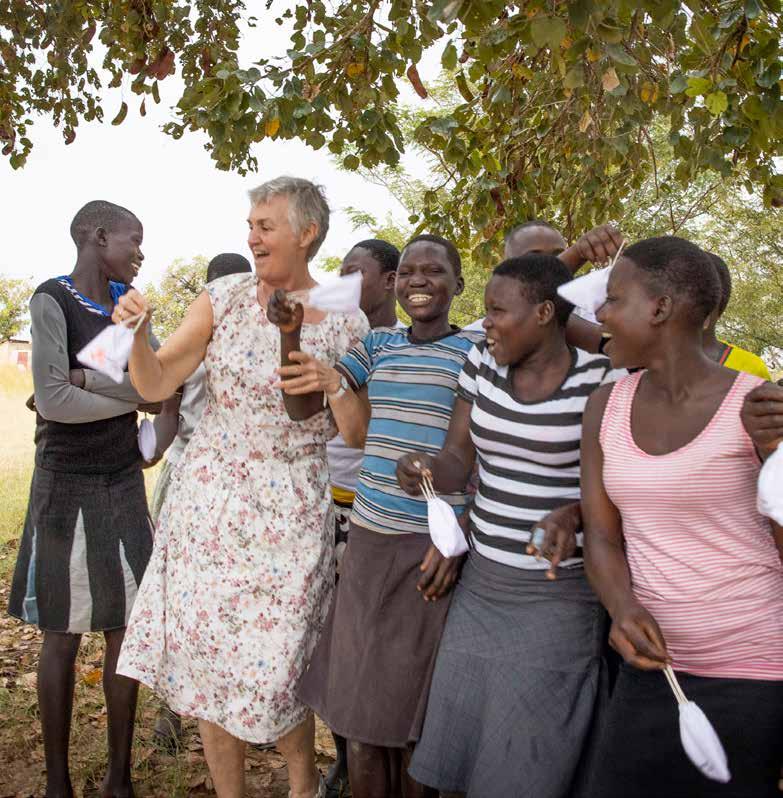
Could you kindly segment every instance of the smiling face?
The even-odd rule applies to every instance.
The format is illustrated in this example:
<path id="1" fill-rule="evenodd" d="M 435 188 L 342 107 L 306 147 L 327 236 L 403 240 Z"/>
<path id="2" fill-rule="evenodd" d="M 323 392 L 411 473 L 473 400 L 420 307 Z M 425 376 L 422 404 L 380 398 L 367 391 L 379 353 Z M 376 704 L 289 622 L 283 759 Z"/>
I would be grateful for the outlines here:
<path id="1" fill-rule="evenodd" d="M 428 241 L 417 241 L 407 246 L 402 253 L 398 269 L 395 288 L 398 301 L 414 322 L 431 322 L 443 317 L 447 319 L 450 307 L 454 296 L 462 292 L 464 285 L 462 277 L 457 277 L 445 249 L 441 244 Z"/>
<path id="2" fill-rule="evenodd" d="M 530 254 L 544 254 L 557 256 L 566 249 L 567 243 L 561 234 L 557 231 L 545 226 L 531 226 L 519 229 L 505 242 L 504 253 L 504 259 L 519 257 Z"/>
<path id="3" fill-rule="evenodd" d="M 596 314 L 605 335 L 611 336 L 604 348 L 605 355 L 609 356 L 614 367 L 644 367 L 647 362 L 649 349 L 659 335 L 654 323 L 660 304 L 659 300 L 647 286 L 644 275 L 629 258 L 621 257 L 611 271 L 607 288 L 607 298 Z"/>
<path id="4" fill-rule="evenodd" d="M 108 279 L 130 285 L 140 270 L 144 257 L 141 248 L 143 237 L 143 228 L 139 220 L 129 215 L 126 220 L 119 221 L 110 232 L 101 229 L 97 230 L 97 240 L 101 246 L 102 262 L 102 271 Z"/>
<path id="5" fill-rule="evenodd" d="M 360 303 L 361 310 L 369 316 L 385 303 L 389 291 L 393 290 L 395 282 L 395 271 L 389 271 L 383 272 L 380 264 L 369 250 L 359 247 L 354 247 L 343 260 L 340 270 L 340 275 L 344 276 L 357 272 L 362 274 L 362 285 Z"/>
<path id="6" fill-rule="evenodd" d="M 262 281 L 277 287 L 285 283 L 297 267 L 306 269 L 308 248 L 314 237 L 314 231 L 309 229 L 298 235 L 291 225 L 289 217 L 289 201 L 286 195 L 274 195 L 266 201 L 251 207 L 248 219 L 249 230 L 248 241 L 257 274 Z"/>
<path id="7" fill-rule="evenodd" d="M 516 364 L 537 348 L 549 323 L 556 323 L 553 318 L 554 308 L 551 302 L 536 303 L 529 300 L 525 293 L 519 280 L 514 277 L 495 275 L 490 280 L 485 289 L 485 302 L 486 314 L 483 324 L 486 333 L 487 349 L 499 366 Z"/>

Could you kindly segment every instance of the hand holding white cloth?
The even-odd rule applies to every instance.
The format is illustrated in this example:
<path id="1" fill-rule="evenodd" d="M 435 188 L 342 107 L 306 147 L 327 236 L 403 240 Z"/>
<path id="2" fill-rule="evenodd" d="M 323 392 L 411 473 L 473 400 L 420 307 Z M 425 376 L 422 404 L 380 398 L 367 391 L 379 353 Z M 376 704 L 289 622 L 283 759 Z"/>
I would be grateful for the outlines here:
<path id="1" fill-rule="evenodd" d="M 348 313 L 356 313 L 360 308 L 360 304 L 362 281 L 362 274 L 358 271 L 317 286 L 310 290 L 307 303 L 311 307 L 325 312 Z"/>
<path id="2" fill-rule="evenodd" d="M 768 457 L 759 474 L 757 496 L 757 509 L 763 515 L 770 518 L 778 524 L 783 525 L 783 444 L 779 444 L 775 451 Z"/>

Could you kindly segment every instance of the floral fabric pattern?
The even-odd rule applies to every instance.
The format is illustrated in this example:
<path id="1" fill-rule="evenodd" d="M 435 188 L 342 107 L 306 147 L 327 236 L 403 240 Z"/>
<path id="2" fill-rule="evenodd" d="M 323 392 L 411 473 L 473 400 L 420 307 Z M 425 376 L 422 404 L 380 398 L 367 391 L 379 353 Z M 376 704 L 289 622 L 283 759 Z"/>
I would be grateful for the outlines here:
<path id="1" fill-rule="evenodd" d="M 334 520 L 325 445 L 338 431 L 328 409 L 304 422 L 294 422 L 286 415 L 280 391 L 273 387 L 280 358 L 279 333 L 257 302 L 255 274 L 227 276 L 206 286 L 213 306 L 213 336 L 206 351 L 207 406 L 175 471 L 157 526 L 154 550 L 129 621 L 118 671 L 153 688 L 175 712 L 213 722 L 237 737 L 252 742 L 273 742 L 304 720 L 307 710 L 294 696 L 294 688 L 312 652 L 329 608 L 334 581 Z M 302 350 L 335 364 L 369 330 L 364 315 L 330 314 L 319 324 L 306 324 L 302 330 Z"/>

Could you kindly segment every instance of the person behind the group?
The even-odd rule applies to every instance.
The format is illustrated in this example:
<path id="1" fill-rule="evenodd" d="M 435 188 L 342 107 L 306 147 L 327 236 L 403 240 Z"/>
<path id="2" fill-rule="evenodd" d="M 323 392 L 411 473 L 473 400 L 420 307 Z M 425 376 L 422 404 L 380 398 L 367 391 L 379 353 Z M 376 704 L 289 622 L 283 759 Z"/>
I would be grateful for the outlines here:
<path id="1" fill-rule="evenodd" d="M 153 547 L 137 435 L 137 408 L 140 398 L 125 379 L 112 396 L 90 393 L 72 384 L 71 373 L 82 369 L 75 354 L 111 323 L 112 308 L 135 277 L 142 262 L 143 226 L 132 212 L 108 201 L 90 201 L 76 213 L 69 229 L 78 253 L 72 274 L 50 279 L 38 286 L 30 302 L 34 396 L 36 409 L 35 462 L 27 514 L 11 589 L 9 613 L 43 630 L 37 685 L 46 765 L 46 795 L 50 798 L 70 798 L 74 793 L 67 764 L 74 690 L 75 662 L 82 634 L 103 631 L 106 645 L 102 677 L 107 710 L 108 762 L 100 793 L 103 797 L 132 795 L 130 763 L 138 684 L 116 673 L 116 663 L 130 611 Z M 82 383 L 94 375 L 82 372 Z"/>
<path id="2" fill-rule="evenodd" d="M 753 353 L 717 338 L 716 331 L 716 325 L 724 313 L 730 301 L 732 289 L 732 277 L 728 266 L 722 258 L 712 253 L 707 253 L 715 267 L 720 283 L 720 298 L 718 303 L 709 315 L 705 322 L 704 337 L 704 348 L 710 358 L 732 370 L 744 372 L 758 376 L 768 381 L 772 378 L 763 360 Z"/>
<path id="3" fill-rule="evenodd" d="M 602 264 L 613 257 L 623 242 L 623 236 L 614 226 L 605 224 L 584 233 L 570 247 L 564 237 L 554 226 L 544 220 L 529 220 L 510 229 L 504 237 L 504 259 L 534 254 L 555 256 L 574 274 L 586 263 Z M 566 333 L 568 343 L 590 352 L 599 352 L 601 343 L 600 329 L 591 312 L 585 309 L 576 308 L 569 318 Z M 482 330 L 483 318 L 465 328 L 472 330 Z"/>
<path id="4" fill-rule="evenodd" d="M 162 403 L 161 412 L 155 417 L 154 426 L 156 437 L 156 460 L 166 455 L 158 473 L 152 498 L 150 502 L 150 515 L 154 525 L 156 525 L 175 470 L 201 416 L 206 403 L 206 370 L 202 362 L 193 374 L 177 389 L 172 397 Z M 207 283 L 228 275 L 252 272 L 252 266 L 246 257 L 236 253 L 223 253 L 212 258 L 207 267 L 206 278 Z M 181 718 L 175 713 L 164 706 L 159 713 L 154 730 L 155 739 L 167 749 L 174 750 L 181 735 Z"/>
<path id="5" fill-rule="evenodd" d="M 324 391 L 347 444 L 364 447 L 365 455 L 353 507 L 350 530 L 335 600 L 322 636 L 300 684 L 299 695 L 336 732 L 347 739 L 350 783 L 354 798 L 386 798 L 429 794 L 406 775 L 411 744 L 418 738 L 434 658 L 461 558 L 444 558 L 432 544 L 428 532 L 426 503 L 422 497 L 408 497 L 399 490 L 395 477 L 396 460 L 412 447 L 434 452 L 442 445 L 453 408 L 458 375 L 473 344 L 483 337 L 480 333 L 461 331 L 448 323 L 452 299 L 463 290 L 460 255 L 452 243 L 433 234 L 413 238 L 402 252 L 396 278 L 396 297 L 413 322 L 409 329 L 385 328 L 373 331 L 333 369 L 303 353 L 293 356 L 298 364 L 281 369 L 281 387 L 293 395 Z M 467 500 L 463 485 L 444 498 L 460 512 Z"/>
<path id="6" fill-rule="evenodd" d="M 606 695 L 601 655 L 604 636 L 604 614 L 584 575 L 580 537 L 570 535 L 580 520 L 579 453 L 582 411 L 592 390 L 620 376 L 611 369 L 608 358 L 572 348 L 566 343 L 565 330 L 572 306 L 558 296 L 557 287 L 572 278 L 567 267 L 552 255 L 532 255 L 505 260 L 495 269 L 486 289 L 485 341 L 473 348 L 459 378 L 458 399 L 441 452 L 412 451 L 399 461 L 397 473 L 401 487 L 411 495 L 419 495 L 422 469 L 430 470 L 436 491 L 449 493 L 463 485 L 478 457 L 479 485 L 470 514 L 470 552 L 454 594 L 437 657 L 422 735 L 412 759 L 411 775 L 419 781 L 445 792 L 485 798 L 564 798 L 571 795 L 592 723 Z M 541 548 L 549 563 L 539 560 L 529 548 L 535 528 L 555 527 L 558 537 Z"/>
<path id="7" fill-rule="evenodd" d="M 320 188 L 303 179 L 281 176 L 250 191 L 249 238 L 256 274 L 234 274 L 209 283 L 157 355 L 137 333 L 130 358 L 130 372 L 141 395 L 153 400 L 174 392 L 204 361 L 207 374 L 207 406 L 180 461 L 158 521 L 154 553 L 129 624 L 118 670 L 152 687 L 175 713 L 197 718 L 211 777 L 219 798 L 243 797 L 245 744 L 274 742 L 287 761 L 292 798 L 312 798 L 326 792 L 314 759 L 314 718 L 293 690 L 316 642 L 334 588 L 334 519 L 329 490 L 326 443 L 336 432 L 330 413 L 318 413 L 308 420 L 291 422 L 274 382 L 281 351 L 281 333 L 269 320 L 269 300 L 274 291 L 305 292 L 316 285 L 308 266 L 327 234 L 330 211 Z M 368 326 L 362 313 L 326 315 L 308 308 L 301 329 L 302 345 L 326 361 L 336 362 L 367 334 Z M 129 291 L 115 312 L 115 321 L 150 310 L 143 295 Z"/>
<path id="8" fill-rule="evenodd" d="M 341 277 L 358 272 L 362 275 L 360 306 L 367 318 L 371 329 L 399 326 L 396 311 L 395 279 L 400 253 L 394 245 L 381 239 L 367 239 L 355 244 L 343 260 L 340 269 Z M 346 446 L 342 436 L 338 435 L 326 445 L 335 515 L 335 554 L 338 567 L 347 541 L 350 516 L 364 453 L 362 449 L 355 449 Z M 325 779 L 327 788 L 339 791 L 348 785 L 346 740 L 335 733 L 336 760 Z"/>
<path id="9" fill-rule="evenodd" d="M 706 355 L 702 343 L 703 324 L 720 300 L 720 284 L 711 259 L 695 245 L 673 236 L 644 240 L 628 248 L 610 275 L 607 299 L 597 316 L 610 337 L 606 350 L 615 366 L 638 365 L 645 369 L 593 394 L 585 413 L 582 458 L 582 493 L 587 573 L 612 620 L 611 641 L 624 659 L 600 740 L 589 795 L 593 798 L 658 798 L 664 796 L 760 798 L 776 796 L 783 751 L 783 568 L 776 543 L 783 546 L 783 530 L 758 513 L 755 499 L 760 460 L 739 416 L 746 399 L 763 379 L 723 367 Z M 677 704 L 661 671 L 668 663 L 676 670 L 685 696 L 700 706 L 714 726 L 727 754 L 732 780 L 724 786 L 708 780 L 687 758 L 679 737 Z"/>

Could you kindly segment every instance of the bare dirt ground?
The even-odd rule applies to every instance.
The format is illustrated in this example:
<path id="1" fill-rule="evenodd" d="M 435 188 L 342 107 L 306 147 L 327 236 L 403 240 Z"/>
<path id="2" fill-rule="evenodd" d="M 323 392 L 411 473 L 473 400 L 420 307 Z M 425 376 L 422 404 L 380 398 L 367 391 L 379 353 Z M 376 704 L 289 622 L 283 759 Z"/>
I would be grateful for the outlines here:
<path id="1" fill-rule="evenodd" d="M 36 673 L 40 636 L 35 628 L 21 623 L 5 614 L 9 589 L 9 578 L 0 578 L 0 798 L 38 798 L 44 794 L 45 772 L 36 696 Z M 185 721 L 185 734 L 181 748 L 174 756 L 163 752 L 153 742 L 152 731 L 159 704 L 150 692 L 142 688 L 139 703 L 134 751 L 134 783 L 138 798 L 179 798 L 214 794 L 199 738 L 193 721 Z M 106 718 L 101 684 L 102 640 L 100 634 L 84 637 L 77 668 L 77 681 L 71 741 L 71 771 L 77 797 L 95 796 L 103 776 L 106 758 Z M 275 751 L 259 751 L 249 747 L 246 763 L 247 795 L 274 798 L 285 798 L 288 794 L 287 770 L 282 756 Z M 329 731 L 319 721 L 316 742 L 319 766 L 324 773 L 333 761 L 334 749 Z M 9 574 L 16 552 L 16 541 L 0 546 L 0 574 Z"/>

